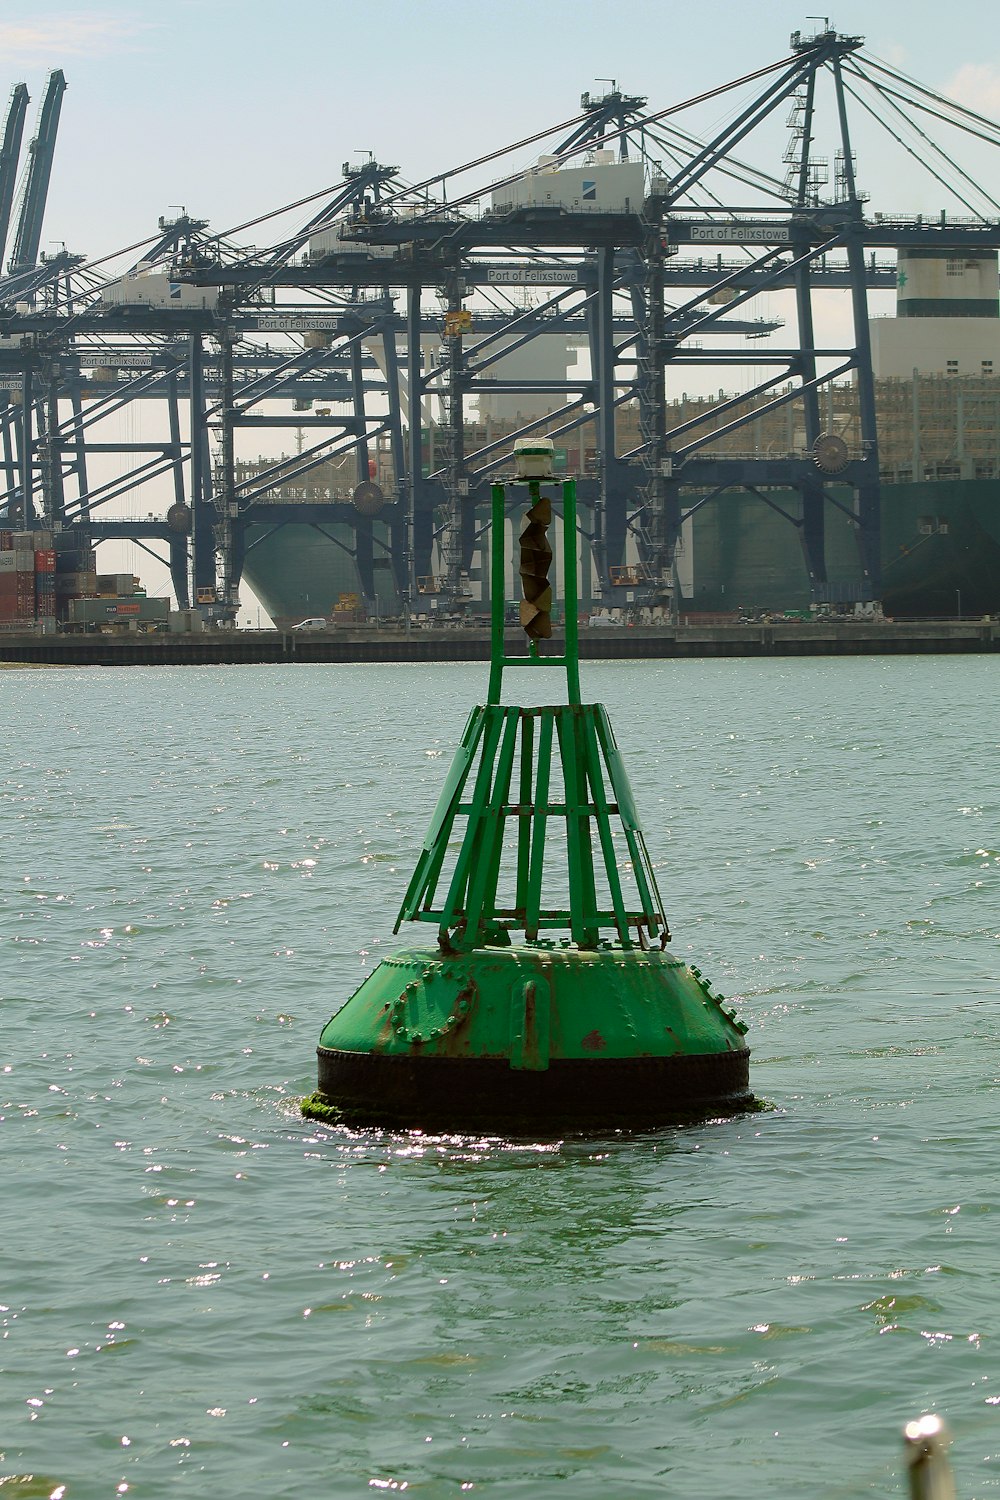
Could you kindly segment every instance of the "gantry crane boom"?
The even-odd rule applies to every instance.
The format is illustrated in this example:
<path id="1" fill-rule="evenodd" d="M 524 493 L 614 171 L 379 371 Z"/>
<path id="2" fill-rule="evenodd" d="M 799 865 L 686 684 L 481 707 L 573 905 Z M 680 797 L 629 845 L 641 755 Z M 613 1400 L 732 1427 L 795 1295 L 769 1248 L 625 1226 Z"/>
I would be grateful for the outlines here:
<path id="1" fill-rule="evenodd" d="M 62 70 L 56 70 L 50 76 L 40 112 L 37 133 L 29 145 L 29 161 L 12 254 L 8 269 L 13 274 L 33 268 L 37 263 L 44 214 L 54 154 L 60 113 L 66 82 Z"/>
<path id="2" fill-rule="evenodd" d="M 0 265 L 5 250 L 15 189 L 18 162 L 29 97 L 26 85 L 21 83 L 15 86 L 12 92 L 4 129 L 3 141 L 0 147 Z"/>

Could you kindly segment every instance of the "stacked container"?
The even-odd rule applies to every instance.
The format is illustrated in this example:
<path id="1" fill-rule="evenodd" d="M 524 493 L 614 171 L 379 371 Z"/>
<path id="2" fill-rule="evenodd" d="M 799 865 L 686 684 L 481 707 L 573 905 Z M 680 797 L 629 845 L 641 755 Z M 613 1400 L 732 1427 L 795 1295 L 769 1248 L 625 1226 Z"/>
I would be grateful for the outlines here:
<path id="1" fill-rule="evenodd" d="M 0 631 L 9 632 L 39 629 L 44 633 L 55 631 L 57 619 L 72 628 L 91 629 L 110 626 L 116 630 L 146 628 L 166 629 L 169 611 L 167 600 L 148 600 L 139 580 L 130 573 L 97 575 L 96 556 L 86 532 L 75 527 L 61 532 L 0 530 Z"/>
<path id="2" fill-rule="evenodd" d="M 11 632 L 30 627 L 35 619 L 35 559 L 32 533 L 4 531 L 0 533 L 0 629 Z"/>
<path id="3" fill-rule="evenodd" d="M 16 587 L 15 558 L 12 545 L 12 532 L 8 530 L 0 531 L 0 630 L 10 630 L 16 613 Z"/>
<path id="4" fill-rule="evenodd" d="M 92 549 L 88 534 L 80 528 L 69 528 L 54 536 L 56 560 L 54 585 L 58 618 L 63 621 L 69 617 L 70 600 L 97 596 L 96 552 Z"/>
<path id="5" fill-rule="evenodd" d="M 56 554 L 53 547 L 35 549 L 35 609 L 36 617 L 45 630 L 54 630 L 56 615 Z"/>

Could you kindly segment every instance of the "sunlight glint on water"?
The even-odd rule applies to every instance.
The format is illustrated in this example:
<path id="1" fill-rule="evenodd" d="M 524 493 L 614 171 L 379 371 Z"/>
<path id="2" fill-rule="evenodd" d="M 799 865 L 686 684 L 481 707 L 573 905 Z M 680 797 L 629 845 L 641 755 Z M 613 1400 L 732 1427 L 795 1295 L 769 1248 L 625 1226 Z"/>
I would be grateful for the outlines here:
<path id="1" fill-rule="evenodd" d="M 124 1494 L 359 1497 L 402 1490 L 422 1496 L 727 1499 L 903 1494 L 899 1428 L 927 1407 L 949 1417 L 964 1500 L 1000 1490 L 995 1270 L 998 1228 L 1000 843 L 996 662 L 929 657 L 900 660 L 607 664 L 584 669 L 587 695 L 607 704 L 628 766 L 680 954 L 696 962 L 750 1022 L 753 1083 L 772 1113 L 660 1135 L 526 1144 L 327 1132 L 300 1119 L 295 1100 L 312 1086 L 319 1027 L 381 956 L 466 712 L 486 686 L 481 667 L 334 667 L 22 671 L 0 673 L 2 896 L 0 900 L 0 1130 L 4 1191 L 0 1294 L 0 1495 L 80 1500 Z"/>

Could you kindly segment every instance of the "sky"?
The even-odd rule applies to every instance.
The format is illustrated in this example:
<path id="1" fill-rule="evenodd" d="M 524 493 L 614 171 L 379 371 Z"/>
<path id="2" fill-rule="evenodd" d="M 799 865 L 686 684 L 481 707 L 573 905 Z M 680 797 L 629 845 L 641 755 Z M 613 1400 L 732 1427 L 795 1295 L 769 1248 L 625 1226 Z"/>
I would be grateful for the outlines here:
<path id="1" fill-rule="evenodd" d="M 158 216 L 173 217 L 181 206 L 220 232 L 341 180 L 341 165 L 371 153 L 413 182 L 578 114 L 581 91 L 601 92 L 609 78 L 660 110 L 788 55 L 789 33 L 832 27 L 865 37 L 866 51 L 990 117 L 1000 119 L 1000 8 L 986 0 L 845 2 L 827 19 L 785 0 L 700 0 L 501 0 L 296 0 L 284 7 L 273 0 L 104 0 L 0 0 L 0 90 L 24 81 L 30 90 L 29 136 L 50 70 L 61 67 L 68 79 L 44 229 L 43 251 L 62 247 L 92 259 L 155 233 Z M 860 115 L 855 140 L 861 184 L 884 212 L 936 212 L 945 199 L 940 186 Z M 730 114 L 736 94 L 711 101 L 684 122 L 702 136 Z M 475 187 L 533 160 L 543 143 L 481 170 L 468 184 Z M 1000 174 L 981 146 L 962 157 L 983 182 L 1000 185 Z M 783 116 L 759 162 L 782 175 Z M 280 234 L 266 225 L 240 238 L 266 243 Z"/>

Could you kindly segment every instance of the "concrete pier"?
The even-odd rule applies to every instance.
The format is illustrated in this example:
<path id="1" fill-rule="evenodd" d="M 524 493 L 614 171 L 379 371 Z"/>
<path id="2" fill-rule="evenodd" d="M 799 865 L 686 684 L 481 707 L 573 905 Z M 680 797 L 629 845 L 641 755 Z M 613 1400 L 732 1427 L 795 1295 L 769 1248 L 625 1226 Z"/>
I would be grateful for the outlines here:
<path id="1" fill-rule="evenodd" d="M 162 634 L 137 636 L 0 634 L 0 661 L 57 665 L 138 665 L 488 661 L 491 647 L 487 631 L 467 629 L 414 629 L 408 636 L 401 630 L 349 627 L 314 633 L 267 631 L 213 631 L 188 635 Z M 910 622 L 788 622 L 581 630 L 580 657 L 588 660 L 827 656 L 1000 653 L 1000 620 Z M 522 634 L 512 630 L 508 644 L 510 650 L 522 650 Z M 550 649 L 557 652 L 561 643 L 555 635 Z"/>

